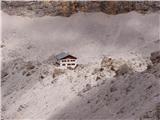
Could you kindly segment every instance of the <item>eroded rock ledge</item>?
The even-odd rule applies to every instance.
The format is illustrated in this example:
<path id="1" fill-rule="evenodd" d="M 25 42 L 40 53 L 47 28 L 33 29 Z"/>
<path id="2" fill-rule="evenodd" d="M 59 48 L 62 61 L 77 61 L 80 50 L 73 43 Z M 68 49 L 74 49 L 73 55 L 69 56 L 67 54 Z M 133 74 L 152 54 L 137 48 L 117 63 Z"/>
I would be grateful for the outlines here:
<path id="1" fill-rule="evenodd" d="M 158 11 L 160 10 L 160 1 L 116 1 L 64 1 L 66 2 L 62 1 L 2 1 L 1 7 L 3 11 L 9 14 L 9 15 L 28 16 L 32 17 L 33 16 L 39 17 L 47 15 L 48 16 L 64 16 L 68 17 L 75 13 L 80 12 L 103 12 L 107 14 L 111 14 L 115 15 L 116 14 L 129 12 L 134 10 L 135 11 L 142 13 L 146 13 Z"/>

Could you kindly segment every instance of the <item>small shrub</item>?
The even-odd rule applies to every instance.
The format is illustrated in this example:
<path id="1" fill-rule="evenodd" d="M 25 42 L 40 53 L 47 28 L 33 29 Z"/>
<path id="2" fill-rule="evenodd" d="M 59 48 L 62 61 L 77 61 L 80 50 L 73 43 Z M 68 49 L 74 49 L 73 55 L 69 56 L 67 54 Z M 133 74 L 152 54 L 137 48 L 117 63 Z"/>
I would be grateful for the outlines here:
<path id="1" fill-rule="evenodd" d="M 80 92 L 78 92 L 77 96 L 82 97 L 83 97 L 82 93 Z"/>
<path id="2" fill-rule="evenodd" d="M 124 90 L 126 91 L 126 95 L 134 89 L 134 87 L 130 85 Z"/>
<path id="3" fill-rule="evenodd" d="M 23 70 L 22 75 L 25 75 L 26 73 L 26 71 L 24 71 Z"/>
<path id="4" fill-rule="evenodd" d="M 26 76 L 30 76 L 31 74 L 29 71 L 26 75 Z"/>
<path id="5" fill-rule="evenodd" d="M 1 78 L 3 78 L 9 75 L 8 74 L 8 73 L 3 71 L 1 73 Z"/>
<path id="6" fill-rule="evenodd" d="M 26 67 L 28 68 L 26 69 L 30 70 L 35 68 L 35 66 L 31 65 L 30 65 Z"/>
<path id="7" fill-rule="evenodd" d="M 152 65 L 147 65 L 147 70 L 150 70 L 152 67 Z"/>
<path id="8" fill-rule="evenodd" d="M 86 84 L 86 90 L 90 90 L 91 89 L 91 85 L 90 84 Z"/>
<path id="9" fill-rule="evenodd" d="M 98 69 L 100 70 L 101 73 L 104 69 L 105 68 L 103 68 Z"/>
<path id="10" fill-rule="evenodd" d="M 86 87 L 82 90 L 83 92 L 84 93 L 90 90 L 91 89 L 91 85 L 90 84 L 86 84 Z"/>
<path id="11" fill-rule="evenodd" d="M 26 64 L 26 69 L 29 70 L 31 70 L 35 68 L 34 64 L 33 66 L 32 63 L 28 62 L 27 66 Z"/>
<path id="12" fill-rule="evenodd" d="M 57 76 L 60 76 L 58 75 L 64 74 L 64 70 L 58 69 L 54 69 L 54 71 L 52 75 L 53 79 L 54 78 Z"/>
<path id="13" fill-rule="evenodd" d="M 51 81 L 52 84 L 56 83 L 57 79 L 55 79 Z"/>
<path id="14" fill-rule="evenodd" d="M 117 88 L 113 86 L 110 88 L 110 92 L 114 92 L 117 91 Z"/>
<path id="15" fill-rule="evenodd" d="M 4 111 L 6 111 L 6 107 L 4 106 L 2 106 L 1 110 Z"/>
<path id="16" fill-rule="evenodd" d="M 54 72 L 52 75 L 52 78 L 55 78 L 56 76 Z"/>
<path id="17" fill-rule="evenodd" d="M 125 112 L 125 108 L 123 107 L 115 114 L 119 114 L 117 115 L 124 113 Z"/>
<path id="18" fill-rule="evenodd" d="M 40 78 L 43 79 L 44 79 L 44 76 L 41 75 Z"/>
<path id="19" fill-rule="evenodd" d="M 6 45 L 1 45 L 1 48 L 4 48 L 5 46 Z"/>
<path id="20" fill-rule="evenodd" d="M 150 86 L 145 89 L 151 89 L 153 86 L 151 84 Z"/>
<path id="21" fill-rule="evenodd" d="M 105 69 L 103 68 L 95 68 L 92 73 L 92 75 L 94 75 L 103 71 Z"/>
<path id="22" fill-rule="evenodd" d="M 116 76 L 122 75 L 126 75 L 124 74 L 131 72 L 129 71 L 133 71 L 132 70 L 128 65 L 124 64 L 123 65 L 119 67 L 119 68 L 116 72 Z"/>
<path id="23" fill-rule="evenodd" d="M 28 106 L 24 104 L 25 105 L 20 105 L 17 110 L 19 112 L 26 108 Z"/>
<path id="24" fill-rule="evenodd" d="M 102 78 L 98 76 L 96 77 L 96 81 L 100 80 Z"/>

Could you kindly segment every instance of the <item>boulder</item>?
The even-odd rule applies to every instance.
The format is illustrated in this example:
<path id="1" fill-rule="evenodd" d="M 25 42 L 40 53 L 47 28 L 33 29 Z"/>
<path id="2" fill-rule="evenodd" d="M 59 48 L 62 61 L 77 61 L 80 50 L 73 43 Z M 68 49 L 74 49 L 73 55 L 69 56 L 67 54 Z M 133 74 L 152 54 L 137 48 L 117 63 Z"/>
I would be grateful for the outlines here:
<path id="1" fill-rule="evenodd" d="M 152 52 L 150 58 L 150 59 L 153 64 L 160 63 L 160 51 L 154 51 L 156 52 Z"/>

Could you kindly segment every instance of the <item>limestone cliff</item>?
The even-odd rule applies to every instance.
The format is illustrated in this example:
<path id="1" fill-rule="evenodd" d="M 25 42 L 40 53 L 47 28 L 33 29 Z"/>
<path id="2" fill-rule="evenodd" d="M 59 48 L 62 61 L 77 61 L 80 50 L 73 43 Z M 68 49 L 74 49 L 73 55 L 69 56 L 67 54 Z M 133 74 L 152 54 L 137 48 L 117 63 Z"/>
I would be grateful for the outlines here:
<path id="1" fill-rule="evenodd" d="M 37 16 L 39 17 L 47 15 L 50 16 L 64 16 L 68 17 L 73 14 L 79 12 L 103 12 L 107 14 L 116 14 L 129 12 L 134 10 L 135 11 L 142 13 L 154 12 L 160 10 L 160 2 L 158 1 L 114 1 L 2 1 L 1 7 L 3 11 L 11 15 L 26 16 Z"/>

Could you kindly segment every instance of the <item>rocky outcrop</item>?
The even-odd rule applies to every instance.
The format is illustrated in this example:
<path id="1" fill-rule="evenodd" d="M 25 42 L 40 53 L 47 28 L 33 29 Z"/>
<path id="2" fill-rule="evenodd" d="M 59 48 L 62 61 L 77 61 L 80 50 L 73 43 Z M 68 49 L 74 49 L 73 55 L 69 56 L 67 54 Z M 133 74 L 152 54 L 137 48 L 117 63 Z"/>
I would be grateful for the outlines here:
<path id="1" fill-rule="evenodd" d="M 157 52 L 152 52 L 151 55 L 150 60 L 151 60 L 153 64 L 160 63 L 160 51 L 155 51 Z"/>
<path id="2" fill-rule="evenodd" d="M 152 12 L 160 10 L 160 2 L 158 1 L 114 1 L 2 1 L 1 7 L 3 11 L 9 14 L 9 15 L 28 16 L 38 16 L 38 17 L 47 15 L 50 16 L 64 16 L 68 17 L 73 14 L 79 12 L 103 12 L 107 14 L 116 14 L 129 12 L 135 10 L 133 11 L 137 11 L 141 13 L 145 13 Z"/>

